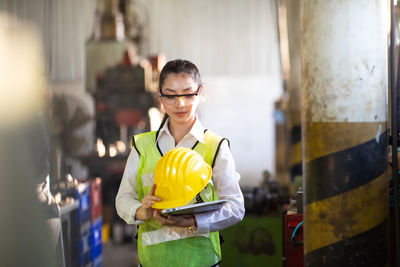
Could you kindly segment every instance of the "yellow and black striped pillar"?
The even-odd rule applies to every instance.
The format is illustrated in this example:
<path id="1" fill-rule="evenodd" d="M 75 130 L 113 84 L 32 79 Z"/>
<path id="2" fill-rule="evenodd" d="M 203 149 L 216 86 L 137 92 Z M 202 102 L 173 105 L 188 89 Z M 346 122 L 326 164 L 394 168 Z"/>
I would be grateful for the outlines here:
<path id="1" fill-rule="evenodd" d="M 305 195 L 304 200 L 304 260 L 305 266 L 319 267 L 324 266 L 387 266 L 388 262 L 388 212 L 387 137 L 386 93 L 387 89 L 387 46 L 386 23 L 387 1 L 377 0 L 366 1 L 362 0 L 341 1 L 337 0 L 309 0 L 301 2 L 302 42 L 302 98 L 304 106 L 302 114 Z"/>
<path id="2" fill-rule="evenodd" d="M 288 34 L 289 48 L 290 68 L 288 84 L 289 94 L 289 110 L 290 132 L 290 171 L 292 182 L 295 176 L 302 175 L 302 153 L 301 130 L 301 77 L 300 42 L 300 0 L 286 0 L 287 18 Z"/>

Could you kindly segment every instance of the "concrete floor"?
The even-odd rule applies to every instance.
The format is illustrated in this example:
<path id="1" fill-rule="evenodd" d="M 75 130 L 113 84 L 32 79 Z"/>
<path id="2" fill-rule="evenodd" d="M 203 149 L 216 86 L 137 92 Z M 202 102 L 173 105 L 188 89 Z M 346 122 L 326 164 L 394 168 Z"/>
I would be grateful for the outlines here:
<path id="1" fill-rule="evenodd" d="M 113 243 L 111 239 L 110 241 L 103 245 L 103 267 L 137 267 L 138 265 L 137 249 L 136 240 L 127 243 L 117 244 Z"/>

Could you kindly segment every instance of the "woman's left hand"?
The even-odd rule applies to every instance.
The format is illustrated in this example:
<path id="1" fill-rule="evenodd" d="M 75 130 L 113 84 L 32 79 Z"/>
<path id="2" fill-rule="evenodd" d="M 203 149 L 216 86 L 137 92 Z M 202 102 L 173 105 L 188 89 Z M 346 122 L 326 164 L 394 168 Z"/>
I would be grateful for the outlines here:
<path id="1" fill-rule="evenodd" d="M 154 210 L 153 217 L 159 221 L 162 225 L 167 226 L 185 227 L 189 227 L 194 225 L 194 217 L 178 216 L 167 215 L 167 217 L 161 216 L 161 210 Z"/>

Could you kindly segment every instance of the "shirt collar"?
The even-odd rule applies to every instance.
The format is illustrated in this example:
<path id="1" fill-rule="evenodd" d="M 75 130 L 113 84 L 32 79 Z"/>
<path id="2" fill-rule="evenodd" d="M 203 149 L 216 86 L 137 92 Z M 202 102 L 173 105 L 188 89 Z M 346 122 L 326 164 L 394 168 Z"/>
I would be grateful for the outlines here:
<path id="1" fill-rule="evenodd" d="M 200 142 L 204 144 L 204 133 L 205 129 L 202 125 L 198 118 L 196 118 L 196 120 L 192 128 L 187 135 L 191 135 Z M 169 117 L 161 128 L 160 128 L 157 140 L 164 134 L 168 134 L 168 135 L 172 136 L 168 127 Z"/>

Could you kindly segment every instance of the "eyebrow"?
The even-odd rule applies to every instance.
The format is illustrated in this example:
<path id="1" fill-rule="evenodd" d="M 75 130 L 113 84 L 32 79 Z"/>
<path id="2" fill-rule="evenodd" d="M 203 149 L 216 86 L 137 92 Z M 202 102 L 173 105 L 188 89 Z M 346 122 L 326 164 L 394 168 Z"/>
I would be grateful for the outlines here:
<path id="1" fill-rule="evenodd" d="M 163 89 L 166 91 L 173 92 L 177 92 L 175 90 L 167 88 Z M 188 91 L 194 88 L 191 87 L 183 89 L 183 93 L 184 92 Z"/>

